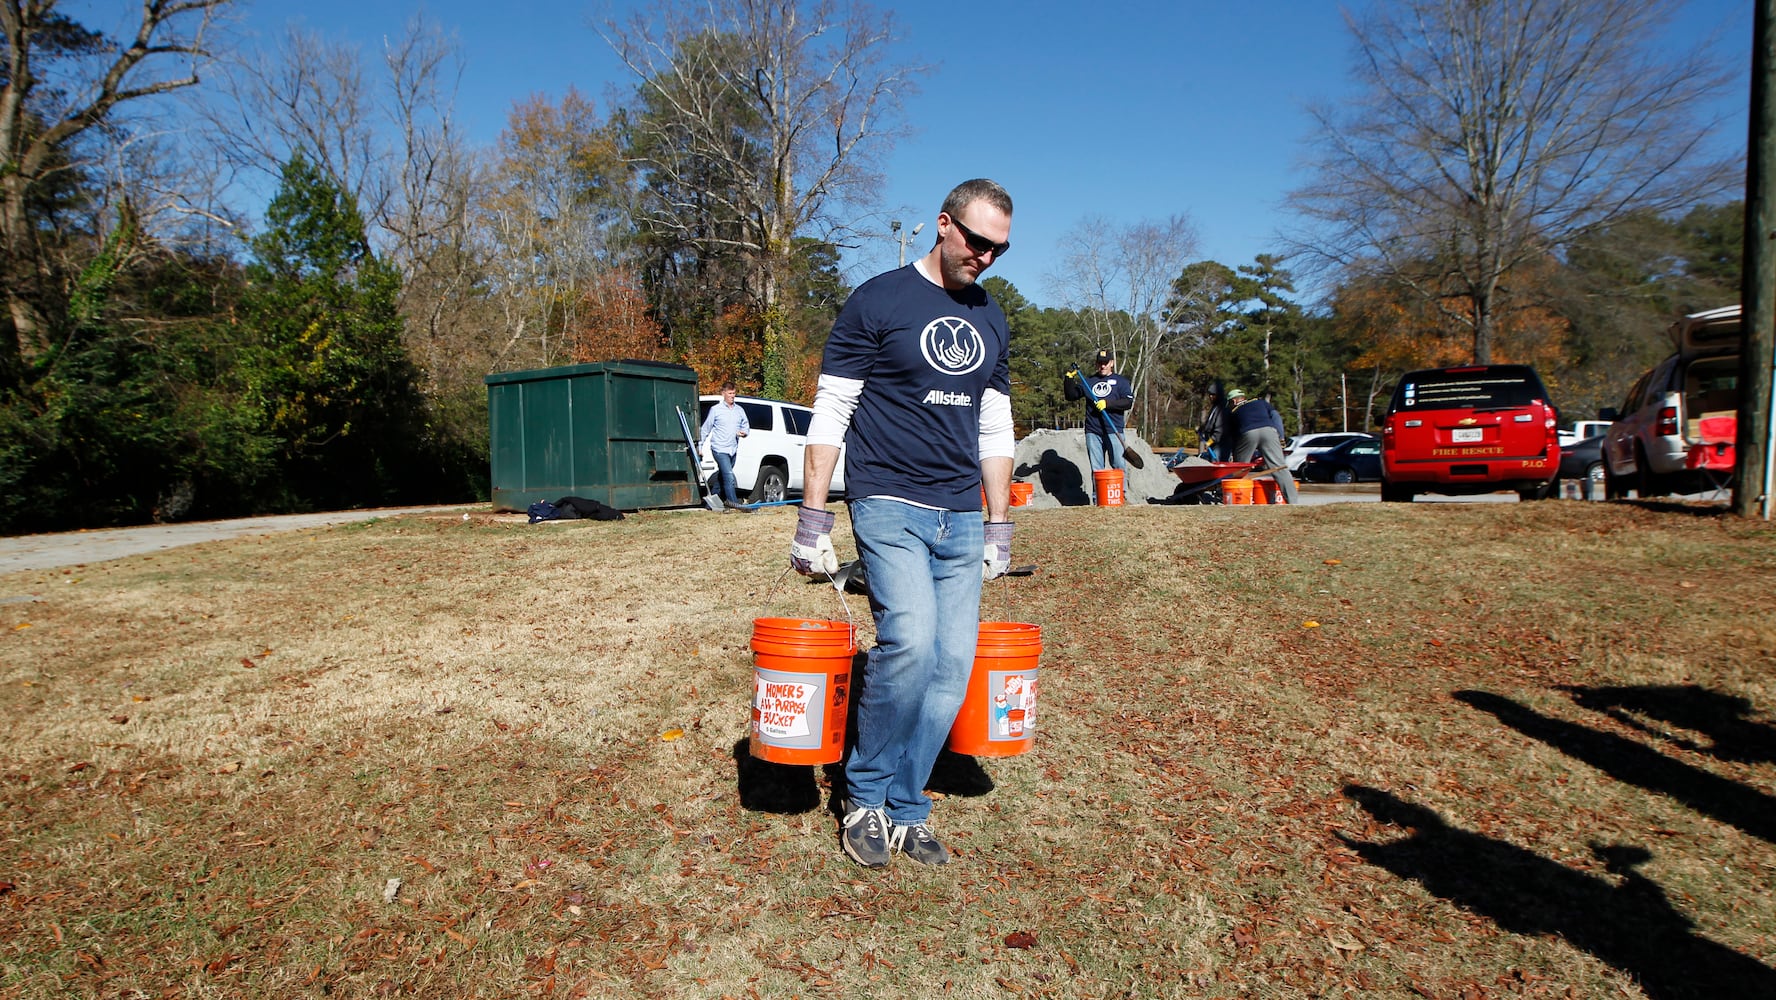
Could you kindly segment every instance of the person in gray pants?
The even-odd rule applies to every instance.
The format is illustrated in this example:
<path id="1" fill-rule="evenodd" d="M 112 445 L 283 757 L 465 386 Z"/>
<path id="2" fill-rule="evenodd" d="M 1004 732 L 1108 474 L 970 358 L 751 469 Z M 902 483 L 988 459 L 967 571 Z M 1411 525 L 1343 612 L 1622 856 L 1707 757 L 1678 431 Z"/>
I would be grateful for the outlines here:
<path id="1" fill-rule="evenodd" d="M 1243 390 L 1233 387 L 1227 391 L 1227 400 L 1231 408 L 1232 431 L 1235 442 L 1234 462 L 1249 462 L 1254 453 L 1261 455 L 1267 467 L 1277 469 L 1273 476 L 1280 484 L 1286 504 L 1296 504 L 1298 496 L 1294 480 L 1288 469 L 1282 446 L 1283 422 L 1280 414 L 1266 399 L 1248 398 Z"/>

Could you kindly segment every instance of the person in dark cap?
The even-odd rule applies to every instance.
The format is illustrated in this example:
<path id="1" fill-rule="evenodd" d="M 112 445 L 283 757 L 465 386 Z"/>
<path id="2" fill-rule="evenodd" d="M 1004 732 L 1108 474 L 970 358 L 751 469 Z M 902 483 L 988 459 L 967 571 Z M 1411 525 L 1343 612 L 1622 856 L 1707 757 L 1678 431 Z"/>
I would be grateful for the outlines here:
<path id="1" fill-rule="evenodd" d="M 1085 431 L 1088 458 L 1093 472 L 1113 468 L 1126 471 L 1126 465 L 1116 436 L 1123 433 L 1127 411 L 1132 407 L 1134 396 L 1132 384 L 1127 378 L 1115 372 L 1115 357 L 1110 349 L 1101 349 L 1095 354 L 1096 375 L 1082 385 L 1078 369 L 1071 369 L 1065 374 L 1064 397 L 1069 400 L 1087 399 Z"/>

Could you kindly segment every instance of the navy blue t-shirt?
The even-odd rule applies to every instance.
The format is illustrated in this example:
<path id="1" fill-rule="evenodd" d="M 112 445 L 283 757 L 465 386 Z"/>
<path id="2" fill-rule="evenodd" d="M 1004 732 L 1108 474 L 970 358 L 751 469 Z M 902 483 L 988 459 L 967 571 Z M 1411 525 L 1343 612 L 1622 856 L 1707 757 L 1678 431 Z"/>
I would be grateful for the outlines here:
<path id="1" fill-rule="evenodd" d="M 945 290 L 908 265 L 868 280 L 848 298 L 826 343 L 821 373 L 865 383 L 846 435 L 845 486 L 847 497 L 890 496 L 949 510 L 980 510 L 979 410 L 983 391 L 991 387 L 1009 396 L 1008 329 L 1003 312 L 978 283 L 956 291 Z"/>

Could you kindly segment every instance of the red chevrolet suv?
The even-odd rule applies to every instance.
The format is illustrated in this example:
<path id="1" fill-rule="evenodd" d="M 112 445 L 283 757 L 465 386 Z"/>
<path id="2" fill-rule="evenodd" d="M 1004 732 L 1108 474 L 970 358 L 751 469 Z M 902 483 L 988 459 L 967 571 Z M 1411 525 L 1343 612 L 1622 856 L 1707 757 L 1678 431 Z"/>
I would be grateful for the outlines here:
<path id="1" fill-rule="evenodd" d="M 1512 489 L 1526 501 L 1556 496 L 1559 471 L 1558 415 L 1536 371 L 1526 365 L 1478 365 L 1409 372 L 1397 384 L 1383 424 L 1383 464 L 1381 498 L 1387 502 L 1410 502 L 1418 492 L 1469 495 Z"/>

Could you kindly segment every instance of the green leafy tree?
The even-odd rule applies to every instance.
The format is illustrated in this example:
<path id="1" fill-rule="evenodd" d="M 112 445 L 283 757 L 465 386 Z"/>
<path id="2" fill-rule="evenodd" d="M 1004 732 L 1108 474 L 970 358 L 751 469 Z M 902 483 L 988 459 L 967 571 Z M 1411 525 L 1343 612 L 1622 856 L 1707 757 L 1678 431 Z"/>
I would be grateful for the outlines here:
<path id="1" fill-rule="evenodd" d="M 26 388 L 0 393 L 0 531 L 35 531 L 174 520 L 194 515 L 223 516 L 251 512 L 257 491 L 273 473 L 272 444 L 259 411 L 243 398 L 237 328 L 225 320 L 241 288 L 239 267 L 229 260 L 141 253 L 135 228 L 127 213 L 71 289 L 66 310 L 74 333 L 59 346 L 55 361 Z M 138 261 L 131 269 L 118 266 L 129 257 Z"/>
<path id="2" fill-rule="evenodd" d="M 40 204 L 50 190 L 78 183 L 110 137 L 107 129 L 127 116 L 131 106 L 197 83 L 194 62 L 206 55 L 205 35 L 213 13 L 229 0 L 156 0 L 142 4 L 133 35 L 113 40 L 56 10 L 56 0 L 0 0 L 0 100 L 0 303 L 0 390 L 20 388 L 48 370 L 42 356 L 70 335 L 65 309 L 67 289 L 85 267 L 62 253 L 65 243 L 44 227 Z"/>
<path id="3" fill-rule="evenodd" d="M 1631 381 L 1673 349 L 1665 333 L 1677 316 L 1738 302 L 1742 262 L 1744 202 L 1699 206 L 1673 219 L 1650 212 L 1634 213 L 1595 233 L 1567 255 L 1551 304 L 1571 323 L 1572 333 L 1565 364 L 1552 374 L 1561 386 L 1560 405 L 1574 416 L 1593 417 L 1601 407 L 1617 406 Z"/>
<path id="4" fill-rule="evenodd" d="M 400 281 L 397 272 L 371 252 L 356 204 L 300 152 L 284 165 L 281 185 L 268 207 L 266 232 L 253 240 L 244 311 L 259 340 L 248 357 L 251 391 L 278 442 L 287 503 L 295 506 L 364 504 L 396 501 L 412 494 L 417 484 L 412 479 L 424 438 L 423 403 L 415 389 L 414 373 L 403 348 L 397 303 Z"/>

